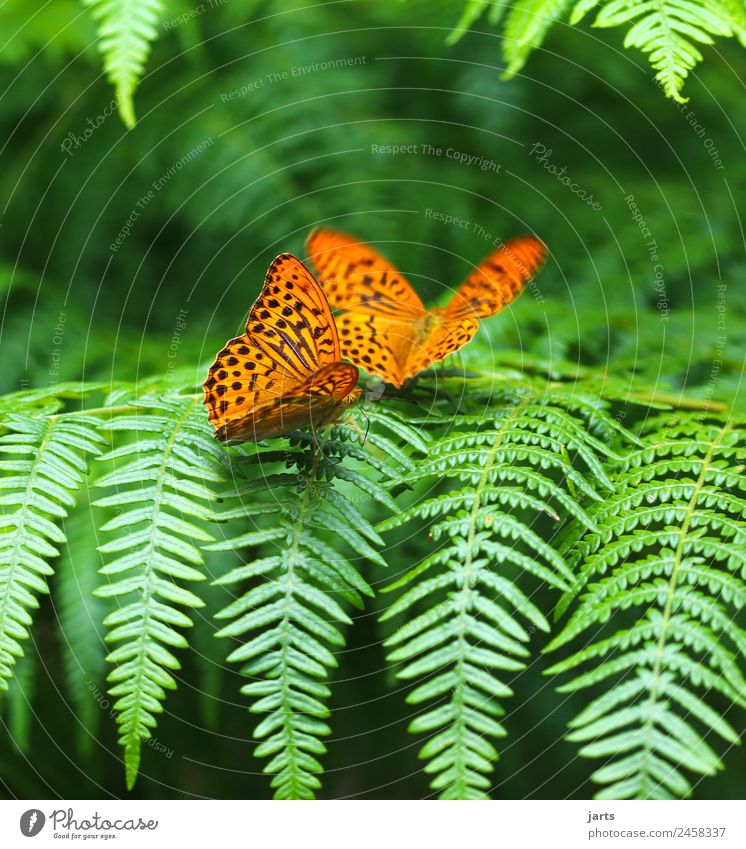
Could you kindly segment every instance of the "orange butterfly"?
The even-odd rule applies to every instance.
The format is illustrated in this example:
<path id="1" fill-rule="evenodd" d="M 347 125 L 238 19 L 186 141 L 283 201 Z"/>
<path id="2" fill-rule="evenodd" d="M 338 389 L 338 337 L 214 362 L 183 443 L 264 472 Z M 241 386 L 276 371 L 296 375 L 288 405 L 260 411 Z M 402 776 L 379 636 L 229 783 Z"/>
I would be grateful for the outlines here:
<path id="1" fill-rule="evenodd" d="M 223 442 L 253 441 L 285 435 L 297 428 L 309 425 L 316 428 L 335 420 L 346 406 L 357 400 L 362 391 L 355 388 L 358 376 L 358 367 L 340 361 L 340 346 L 333 314 L 321 287 L 301 261 L 287 252 L 277 257 L 269 267 L 262 291 L 250 311 L 244 335 L 230 340 L 218 354 L 203 385 L 209 420 L 216 429 L 215 436 Z"/>
<path id="2" fill-rule="evenodd" d="M 353 363 L 399 387 L 408 380 L 469 342 L 479 327 L 479 319 L 495 314 L 515 298 L 540 267 L 546 255 L 546 247 L 537 237 L 528 235 L 511 240 L 490 254 L 466 279 L 447 306 L 426 309 L 415 291 L 397 269 L 371 247 L 341 232 L 319 229 L 311 233 L 305 244 L 309 258 L 316 270 L 332 307 L 343 311 L 338 318 L 342 354 Z"/>

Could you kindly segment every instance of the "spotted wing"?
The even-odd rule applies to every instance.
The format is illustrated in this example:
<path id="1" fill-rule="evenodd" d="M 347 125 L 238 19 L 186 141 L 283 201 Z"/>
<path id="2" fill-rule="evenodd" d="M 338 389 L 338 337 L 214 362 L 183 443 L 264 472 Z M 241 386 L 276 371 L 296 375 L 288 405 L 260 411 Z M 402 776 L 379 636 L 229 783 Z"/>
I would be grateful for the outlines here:
<path id="1" fill-rule="evenodd" d="M 320 427 L 336 419 L 346 405 L 356 398 L 355 384 L 358 378 L 358 369 L 351 364 L 338 362 L 322 367 L 315 375 L 296 387 L 291 394 L 275 398 L 258 405 L 243 415 L 227 420 L 217 432 L 218 438 L 226 442 L 256 441 L 286 435 L 297 428 L 309 426 Z"/>
<path id="2" fill-rule="evenodd" d="M 460 318 L 449 318 L 438 310 L 434 310 L 428 317 L 428 328 L 421 339 L 416 339 L 410 350 L 402 375 L 404 381 L 409 380 L 447 356 L 459 350 L 472 339 L 479 327 L 479 321 L 475 318 L 464 317 Z"/>
<path id="3" fill-rule="evenodd" d="M 290 254 L 282 254 L 275 259 L 268 270 L 261 294 L 251 309 L 244 334 L 232 340 L 219 352 L 204 384 L 205 400 L 210 422 L 215 426 L 218 437 L 232 421 L 242 419 L 266 405 L 296 394 L 299 388 L 324 366 L 339 362 L 340 348 L 334 319 L 321 287 L 301 262 Z"/>
<path id="4" fill-rule="evenodd" d="M 418 322 L 411 319 L 400 320 L 388 315 L 382 315 L 364 311 L 353 310 L 341 313 L 337 318 L 337 322 L 342 356 L 363 369 L 369 374 L 378 376 L 397 387 L 401 387 L 405 379 L 405 371 L 409 353 L 417 337 Z"/>
<path id="5" fill-rule="evenodd" d="M 367 244 L 341 232 L 325 229 L 316 229 L 309 236 L 306 243 L 306 250 L 309 260 L 316 271 L 331 305 L 335 309 L 353 310 L 397 317 L 420 317 L 424 310 L 422 301 L 402 274 L 381 255 Z"/>
<path id="6" fill-rule="evenodd" d="M 509 241 L 485 258 L 469 276 L 459 289 L 445 311 L 445 316 L 450 319 L 487 317 L 497 313 L 513 300 L 541 267 L 547 252 L 543 243 L 535 236 L 527 235 Z"/>

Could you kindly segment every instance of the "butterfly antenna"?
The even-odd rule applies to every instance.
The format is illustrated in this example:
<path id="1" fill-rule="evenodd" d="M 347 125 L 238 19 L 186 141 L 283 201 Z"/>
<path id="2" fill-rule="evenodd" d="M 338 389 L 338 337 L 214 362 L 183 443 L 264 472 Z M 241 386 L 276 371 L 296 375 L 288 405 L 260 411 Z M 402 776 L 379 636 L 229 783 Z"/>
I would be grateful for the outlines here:
<path id="1" fill-rule="evenodd" d="M 361 406 L 358 411 L 365 417 L 366 421 L 366 426 L 361 443 L 361 447 L 366 444 L 371 423 L 370 418 Z"/>

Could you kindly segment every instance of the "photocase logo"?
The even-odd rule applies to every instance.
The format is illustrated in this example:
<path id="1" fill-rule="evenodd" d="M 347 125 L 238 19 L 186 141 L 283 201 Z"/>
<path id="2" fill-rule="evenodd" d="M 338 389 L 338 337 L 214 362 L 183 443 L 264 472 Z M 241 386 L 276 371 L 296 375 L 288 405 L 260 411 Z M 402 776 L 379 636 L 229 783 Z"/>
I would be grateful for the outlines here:
<path id="1" fill-rule="evenodd" d="M 30 809 L 23 813 L 20 819 L 20 830 L 23 835 L 29 837 L 33 837 L 39 834 L 43 828 L 46 820 L 44 813 L 38 809 Z"/>

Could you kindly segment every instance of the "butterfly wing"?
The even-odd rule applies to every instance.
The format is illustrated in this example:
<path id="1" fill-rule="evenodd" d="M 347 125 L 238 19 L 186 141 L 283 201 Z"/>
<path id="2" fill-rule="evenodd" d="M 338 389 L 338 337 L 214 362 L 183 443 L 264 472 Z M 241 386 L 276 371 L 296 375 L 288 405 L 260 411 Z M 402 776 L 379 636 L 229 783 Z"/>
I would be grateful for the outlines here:
<path id="1" fill-rule="evenodd" d="M 412 346 L 403 373 L 404 380 L 410 379 L 436 362 L 457 351 L 470 341 L 479 327 L 478 319 L 492 315 L 499 311 L 516 297 L 540 267 L 546 255 L 546 248 L 538 238 L 528 235 L 509 241 L 484 259 L 461 286 L 449 305 L 444 309 L 435 308 L 428 315 L 424 331 Z"/>
<path id="2" fill-rule="evenodd" d="M 351 364 L 338 362 L 323 367 L 305 382 L 295 387 L 291 394 L 273 398 L 253 408 L 243 415 L 227 420 L 218 432 L 218 437 L 225 442 L 255 441 L 286 435 L 298 428 L 307 426 L 320 427 L 336 419 L 344 407 L 356 399 L 360 391 L 355 389 L 359 370 Z"/>
<path id="3" fill-rule="evenodd" d="M 306 243 L 306 252 L 321 281 L 324 291 L 333 309 L 353 310 L 397 317 L 420 316 L 424 310 L 422 302 L 412 287 L 399 271 L 380 254 L 368 245 L 344 233 L 327 229 L 316 229 L 309 236 Z"/>
<path id="4" fill-rule="evenodd" d="M 427 328 L 421 338 L 414 340 L 402 371 L 402 382 L 410 379 L 447 356 L 459 350 L 472 339 L 479 327 L 479 322 L 476 318 L 466 317 L 450 318 L 436 311 L 428 315 Z"/>
<path id="5" fill-rule="evenodd" d="M 261 294 L 251 309 L 244 334 L 229 341 L 219 353 L 209 372 L 204 388 L 209 420 L 215 426 L 218 439 L 232 429 L 231 422 L 244 420 L 251 415 L 256 419 L 261 408 L 267 416 L 283 398 L 294 396 L 300 387 L 327 365 L 338 363 L 340 356 L 339 341 L 332 312 L 320 286 L 301 262 L 290 254 L 282 254 L 275 259 L 268 270 Z"/>
<path id="6" fill-rule="evenodd" d="M 488 317 L 498 312 L 513 300 L 541 267 L 547 252 L 543 243 L 535 236 L 527 235 L 512 240 L 502 245 L 483 260 L 480 264 L 467 278 L 446 308 L 444 315 L 448 319 Z"/>
<path id="7" fill-rule="evenodd" d="M 409 353 L 417 337 L 419 321 L 412 318 L 401 320 L 391 316 L 356 310 L 340 313 L 337 320 L 342 356 L 364 369 L 367 373 L 378 376 L 397 387 L 401 387 L 405 379 L 405 370 Z"/>

